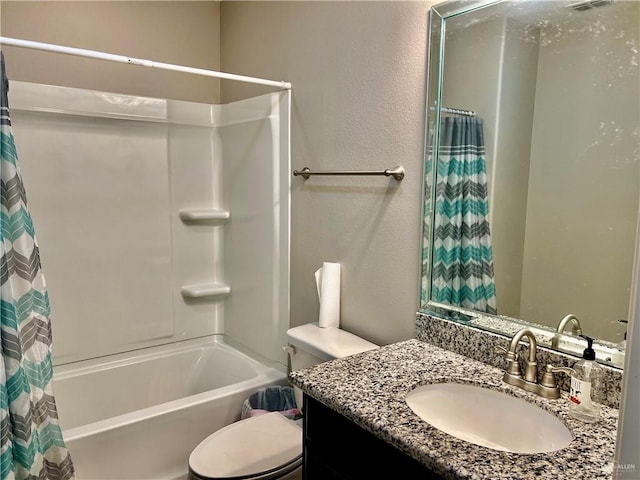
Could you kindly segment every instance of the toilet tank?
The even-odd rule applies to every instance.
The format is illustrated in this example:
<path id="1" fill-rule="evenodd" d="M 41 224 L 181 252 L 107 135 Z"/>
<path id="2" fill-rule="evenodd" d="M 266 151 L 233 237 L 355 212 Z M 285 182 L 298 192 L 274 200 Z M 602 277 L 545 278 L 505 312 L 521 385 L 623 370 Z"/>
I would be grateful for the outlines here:
<path id="1" fill-rule="evenodd" d="M 379 346 L 346 331 L 335 327 L 320 328 L 317 323 L 311 323 L 288 329 L 287 333 L 288 343 L 293 348 L 290 352 L 291 370 L 295 371 L 312 366 L 316 364 L 359 353 L 377 348 Z"/>

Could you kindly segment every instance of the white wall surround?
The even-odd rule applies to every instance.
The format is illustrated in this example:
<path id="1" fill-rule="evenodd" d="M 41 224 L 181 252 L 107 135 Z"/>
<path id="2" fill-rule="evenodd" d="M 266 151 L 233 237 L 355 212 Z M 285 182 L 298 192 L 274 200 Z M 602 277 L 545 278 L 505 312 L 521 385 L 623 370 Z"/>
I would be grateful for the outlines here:
<path id="1" fill-rule="evenodd" d="M 233 328 L 233 312 L 227 317 L 237 340 L 270 359 L 284 361 L 280 347 L 288 324 L 289 156 L 289 93 L 278 93 L 221 106 L 142 97 L 11 81 L 9 96 L 15 138 L 49 291 L 56 342 L 54 364 L 66 363 L 225 331 L 225 302 L 235 294 L 224 269 L 239 283 L 237 302 L 250 308 L 266 307 L 270 316 L 259 324 L 274 327 L 268 334 L 259 328 Z M 233 241 L 224 249 L 225 236 L 237 230 L 241 224 L 253 230 L 244 243 Z M 244 259 L 255 253 L 270 260 L 259 274 L 250 271 Z M 262 217 L 242 218 L 245 210 L 272 205 Z M 225 153 L 222 142 L 232 126 L 236 133 Z M 227 168 L 226 190 L 237 195 L 223 197 L 223 172 Z M 270 168 L 266 176 L 252 175 L 257 167 Z M 233 175 L 241 164 L 251 175 Z M 251 280 L 241 281 L 244 270 L 251 274 Z M 251 145 L 253 155 L 238 147 Z M 264 290 L 268 297 L 254 300 Z M 255 337 L 268 341 L 257 345 Z M 237 218 L 231 213 L 237 205 Z"/>
<path id="2" fill-rule="evenodd" d="M 286 331 L 289 327 L 290 283 L 290 123 L 291 91 L 283 91 L 224 105 L 221 111 L 219 134 L 224 161 L 222 203 L 231 211 L 231 220 L 224 225 L 224 279 L 232 288 L 232 293 L 225 303 L 225 335 L 264 357 L 287 365 L 287 358 L 283 348 L 286 344 Z"/>

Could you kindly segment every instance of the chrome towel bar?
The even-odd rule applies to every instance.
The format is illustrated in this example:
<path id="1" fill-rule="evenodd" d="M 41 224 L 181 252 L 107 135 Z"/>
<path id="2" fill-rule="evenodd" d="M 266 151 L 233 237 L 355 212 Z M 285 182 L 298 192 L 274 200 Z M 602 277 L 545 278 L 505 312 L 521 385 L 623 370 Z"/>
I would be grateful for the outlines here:
<path id="1" fill-rule="evenodd" d="M 390 169 L 380 170 L 352 171 L 311 171 L 308 167 L 304 167 L 301 171 L 296 170 L 292 171 L 294 176 L 301 176 L 306 180 L 312 175 L 348 175 L 353 176 L 376 175 L 393 176 L 395 180 L 400 181 L 405 177 L 405 169 L 401 166 L 396 166 Z"/>

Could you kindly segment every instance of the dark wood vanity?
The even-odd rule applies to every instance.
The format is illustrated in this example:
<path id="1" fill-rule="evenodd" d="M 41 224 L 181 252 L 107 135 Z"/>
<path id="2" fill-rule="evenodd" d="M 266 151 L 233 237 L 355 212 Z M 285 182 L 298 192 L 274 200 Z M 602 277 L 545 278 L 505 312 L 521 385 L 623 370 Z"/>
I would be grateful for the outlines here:
<path id="1" fill-rule="evenodd" d="M 502 382 L 503 370 L 416 339 L 409 339 L 334 361 L 325 362 L 308 369 L 292 371 L 289 375 L 291 383 L 305 392 L 303 432 L 303 477 L 307 480 L 417 480 L 467 478 L 490 479 L 499 477 L 555 480 L 610 480 L 615 457 L 615 448 L 619 411 L 603 404 L 600 421 L 590 424 L 573 419 L 568 413 L 568 401 L 542 398 Z M 406 402 L 406 395 L 418 386 L 460 380 L 493 389 L 533 403 L 561 419 L 574 436 L 569 445 L 547 453 L 532 455 L 501 451 L 459 439 L 432 426 L 416 414 Z"/>
<path id="2" fill-rule="evenodd" d="M 329 480 L 400 479 L 441 480 L 441 478 L 420 463 L 313 398 L 304 395 L 304 423 L 303 480 Z"/>

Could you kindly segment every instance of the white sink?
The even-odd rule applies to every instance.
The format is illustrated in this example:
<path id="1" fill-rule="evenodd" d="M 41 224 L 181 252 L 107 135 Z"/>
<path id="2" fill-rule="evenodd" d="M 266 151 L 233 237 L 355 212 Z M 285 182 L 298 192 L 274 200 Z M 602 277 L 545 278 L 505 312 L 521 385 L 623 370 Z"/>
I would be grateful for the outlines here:
<path id="1" fill-rule="evenodd" d="M 406 403 L 419 417 L 441 431 L 460 439 L 479 445 L 501 451 L 530 454 L 555 451 L 565 447 L 573 440 L 572 434 L 558 418 L 542 409 L 528 402 L 500 392 L 474 385 L 453 383 L 437 383 L 418 387 L 409 392 L 406 397 Z"/>

